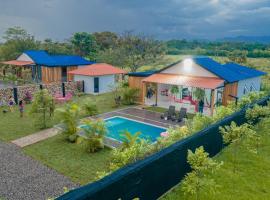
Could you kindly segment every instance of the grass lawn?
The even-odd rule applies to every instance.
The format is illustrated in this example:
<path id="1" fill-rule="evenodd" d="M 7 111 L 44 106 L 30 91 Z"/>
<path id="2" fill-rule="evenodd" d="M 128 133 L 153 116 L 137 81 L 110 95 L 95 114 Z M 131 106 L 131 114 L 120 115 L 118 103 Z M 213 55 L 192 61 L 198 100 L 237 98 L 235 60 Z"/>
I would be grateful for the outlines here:
<path id="1" fill-rule="evenodd" d="M 103 171 L 107 169 L 111 154 L 111 150 L 106 148 L 96 153 L 87 153 L 82 145 L 67 142 L 64 137 L 64 135 L 58 135 L 44 141 L 37 143 L 22 149 L 28 155 L 35 159 L 40 161 L 44 164 L 54 169 L 60 173 L 68 177 L 73 181 L 80 184 L 85 184 L 94 181 L 97 171 Z"/>
<path id="2" fill-rule="evenodd" d="M 10 141 L 30 134 L 31 134 L 41 130 L 34 125 L 34 119 L 29 113 L 31 105 L 25 105 L 25 116 L 20 119 L 18 107 L 14 108 L 14 112 L 9 112 L 5 114 L 0 110 L 0 140 L 6 141 Z M 73 102 L 77 103 L 78 105 L 82 106 L 84 102 L 88 101 L 92 102 L 96 104 L 99 112 L 100 113 L 111 111 L 115 109 L 113 106 L 114 105 L 113 96 L 112 92 L 107 94 L 97 95 L 87 95 L 79 97 L 74 97 Z M 49 123 L 48 121 L 48 128 L 58 123 L 61 120 L 57 118 L 57 113 Z M 85 115 L 83 112 L 81 115 L 83 118 Z M 64 105 L 57 105 L 58 108 Z"/>
<path id="3" fill-rule="evenodd" d="M 208 175 L 209 178 L 214 179 L 219 186 L 217 190 L 216 194 L 212 194 L 208 188 L 207 188 L 200 192 L 200 200 L 227 200 L 231 199 L 244 200 L 263 200 L 270 199 L 270 190 L 269 192 L 270 184 L 270 137 L 269 133 L 270 125 L 270 119 L 268 119 L 266 123 L 260 123 L 257 128 L 257 132 L 262 135 L 261 146 L 258 154 L 249 153 L 249 151 L 245 148 L 239 148 L 237 164 L 237 172 L 233 174 L 233 166 L 231 161 L 232 149 L 230 146 L 224 149 L 219 155 L 215 157 L 216 160 L 225 162 L 219 171 L 212 175 Z M 185 198 L 181 189 L 181 183 L 177 186 L 171 191 L 166 196 L 161 199 L 166 200 L 172 200 L 195 199 L 193 198 Z"/>

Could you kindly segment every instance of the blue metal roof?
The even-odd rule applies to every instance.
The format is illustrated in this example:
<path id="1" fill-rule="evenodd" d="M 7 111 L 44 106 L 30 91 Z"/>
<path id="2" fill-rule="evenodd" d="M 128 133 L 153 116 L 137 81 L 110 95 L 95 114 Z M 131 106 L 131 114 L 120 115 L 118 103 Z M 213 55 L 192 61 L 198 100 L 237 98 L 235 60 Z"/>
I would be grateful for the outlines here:
<path id="1" fill-rule="evenodd" d="M 151 71 L 137 72 L 132 72 L 128 73 L 129 76 L 142 77 L 147 77 L 155 73 L 157 71 L 152 70 Z"/>
<path id="2" fill-rule="evenodd" d="M 24 52 L 24 53 L 28 55 L 36 64 L 40 65 L 51 66 L 49 67 L 58 66 L 67 66 L 82 65 L 86 65 L 95 63 L 96 62 L 89 61 L 79 56 L 69 55 L 51 55 L 46 52 L 47 51 L 41 50 L 28 50 Z"/>
<path id="3" fill-rule="evenodd" d="M 230 83 L 254 77 L 265 75 L 266 73 L 261 71 L 250 68 L 234 63 L 221 64 L 208 57 L 192 57 L 193 61 L 207 70 Z"/>

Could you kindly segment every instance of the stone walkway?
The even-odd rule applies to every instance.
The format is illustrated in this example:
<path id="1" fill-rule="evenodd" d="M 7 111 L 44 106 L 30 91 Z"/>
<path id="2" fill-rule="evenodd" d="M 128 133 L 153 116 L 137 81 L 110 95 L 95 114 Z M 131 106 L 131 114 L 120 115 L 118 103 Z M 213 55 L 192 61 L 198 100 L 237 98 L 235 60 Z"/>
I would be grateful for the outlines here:
<path id="1" fill-rule="evenodd" d="M 0 199 L 2 198 L 6 200 L 45 200 L 49 198 L 56 197 L 63 194 L 63 187 L 72 188 L 78 187 L 78 185 L 74 184 L 66 177 L 58 173 L 54 170 L 49 168 L 27 156 L 22 152 L 21 148 L 9 143 L 0 142 L 0 160 L 1 158 L 0 167 Z"/>
<path id="2" fill-rule="evenodd" d="M 51 129 L 46 129 L 41 131 L 24 137 L 11 141 L 11 143 L 15 144 L 20 147 L 24 147 L 38 142 L 42 141 L 46 139 L 54 136 L 58 134 L 58 129 L 54 128 L 49 128 Z"/>

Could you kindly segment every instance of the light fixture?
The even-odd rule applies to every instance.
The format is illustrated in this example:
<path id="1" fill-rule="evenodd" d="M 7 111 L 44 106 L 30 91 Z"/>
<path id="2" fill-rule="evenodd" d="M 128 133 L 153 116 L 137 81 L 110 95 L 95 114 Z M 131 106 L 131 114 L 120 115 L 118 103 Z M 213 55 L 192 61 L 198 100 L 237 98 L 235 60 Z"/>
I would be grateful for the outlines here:
<path id="1" fill-rule="evenodd" d="M 184 69 L 186 72 L 190 72 L 191 71 L 193 62 L 192 59 L 188 58 L 183 61 L 184 67 Z"/>

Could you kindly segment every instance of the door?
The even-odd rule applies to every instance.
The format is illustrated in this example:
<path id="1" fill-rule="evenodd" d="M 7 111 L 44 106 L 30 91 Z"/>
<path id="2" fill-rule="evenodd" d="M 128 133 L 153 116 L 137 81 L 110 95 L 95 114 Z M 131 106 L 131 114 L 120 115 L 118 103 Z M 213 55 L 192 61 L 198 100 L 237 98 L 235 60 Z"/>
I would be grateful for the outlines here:
<path id="1" fill-rule="evenodd" d="M 62 82 L 66 82 L 67 80 L 67 67 L 62 67 L 61 70 L 62 78 Z"/>
<path id="2" fill-rule="evenodd" d="M 99 93 L 99 77 L 94 77 L 94 93 Z"/>

